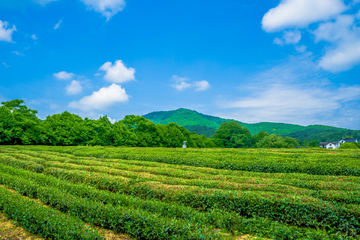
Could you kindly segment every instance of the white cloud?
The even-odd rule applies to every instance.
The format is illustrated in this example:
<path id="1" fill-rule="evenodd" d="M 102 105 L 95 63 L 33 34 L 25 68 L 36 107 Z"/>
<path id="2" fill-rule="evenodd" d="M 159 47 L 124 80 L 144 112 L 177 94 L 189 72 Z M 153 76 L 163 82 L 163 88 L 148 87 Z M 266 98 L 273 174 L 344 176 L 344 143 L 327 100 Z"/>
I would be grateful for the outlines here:
<path id="1" fill-rule="evenodd" d="M 67 71 L 60 71 L 62 72 L 54 73 L 53 76 L 59 80 L 67 80 L 72 78 L 75 77 L 75 74 L 66 72 Z"/>
<path id="2" fill-rule="evenodd" d="M 283 46 L 283 44 L 284 44 L 282 40 L 277 37 L 275 39 L 274 37 L 273 43 L 279 45 L 279 46 Z"/>
<path id="3" fill-rule="evenodd" d="M 292 27 L 306 27 L 310 24 L 315 22 L 327 20 L 347 10 L 347 6 L 343 2 L 342 0 L 282 0 L 278 6 L 269 10 L 263 17 L 262 22 L 262 29 L 268 32 L 273 32 L 281 30 Z"/>
<path id="4" fill-rule="evenodd" d="M 37 40 L 37 38 L 35 34 L 32 34 L 31 37 L 33 40 Z"/>
<path id="5" fill-rule="evenodd" d="M 299 46 L 297 46 L 296 45 L 295 50 L 300 53 L 304 53 L 308 51 L 307 50 L 306 51 L 307 47 L 303 45 Z"/>
<path id="6" fill-rule="evenodd" d="M 284 40 L 286 44 L 296 44 L 300 41 L 301 37 L 301 33 L 297 30 L 293 30 L 295 31 L 285 31 L 284 34 Z"/>
<path id="7" fill-rule="evenodd" d="M 98 69 L 106 72 L 104 79 L 110 82 L 117 83 L 122 83 L 127 82 L 133 80 L 135 80 L 135 69 L 133 68 L 126 68 L 126 67 L 122 61 L 123 60 L 116 60 L 114 64 L 110 63 L 112 62 L 106 62 Z"/>
<path id="8" fill-rule="evenodd" d="M 14 31 L 18 31 L 17 30 L 14 24 L 12 27 L 13 28 L 8 28 L 9 24 L 8 22 L 4 21 L 4 22 L 0 20 L 0 41 L 13 42 L 12 39 L 12 35 Z"/>
<path id="9" fill-rule="evenodd" d="M 324 23 L 321 23 L 319 26 L 313 33 L 315 36 L 315 42 L 318 42 L 324 40 L 324 41 L 335 42 L 344 38 L 345 37 L 352 35 L 351 30 L 351 29 L 354 23 L 354 17 L 350 15 L 339 15 L 334 22 L 332 21 Z"/>
<path id="10" fill-rule="evenodd" d="M 88 8 L 100 13 L 107 18 L 107 22 L 113 16 L 124 9 L 125 5 L 126 5 L 125 0 L 81 0 Z"/>
<path id="11" fill-rule="evenodd" d="M 328 71 L 334 72 L 338 72 L 348 70 L 360 63 L 360 29 L 357 25 L 357 22 L 355 20 L 355 16 L 351 15 L 340 15 L 336 20 L 320 24 L 318 28 L 313 32 L 316 42 L 322 41 L 326 41 L 332 43 L 332 45 L 326 49 L 325 55 L 321 57 L 319 62 L 319 66 Z"/>
<path id="12" fill-rule="evenodd" d="M 24 54 L 18 51 L 12 51 L 12 53 L 14 53 L 16 55 L 20 56 L 24 56 Z"/>
<path id="13" fill-rule="evenodd" d="M 360 101 L 360 85 L 354 85 L 350 86 L 333 84 L 322 75 L 318 74 L 317 65 L 307 55 L 290 58 L 289 63 L 284 64 L 264 72 L 247 81 L 248 83 L 239 87 L 239 98 L 233 99 L 219 99 L 216 104 L 224 111 L 228 111 L 228 114 L 222 114 L 222 117 L 232 118 L 245 122 L 279 122 L 292 123 L 304 125 L 313 124 L 324 124 L 349 127 L 360 127 L 359 122 L 353 121 L 354 116 L 360 116 L 360 112 L 359 108 L 355 106 Z"/>
<path id="14" fill-rule="evenodd" d="M 319 116 L 331 114 L 338 110 L 343 110 L 344 104 L 351 101 L 360 99 L 360 86 L 342 87 L 333 90 L 327 87 L 323 88 L 314 87 L 297 84 L 274 84 L 266 86 L 268 88 L 255 93 L 251 96 L 232 101 L 226 101 L 221 103 L 222 108 L 236 108 L 241 110 L 241 121 L 254 122 L 266 121 L 275 122 L 283 122 L 303 124 L 308 124 L 321 123 Z M 338 123 L 338 119 L 334 118 L 332 125 Z M 326 121 L 333 118 L 328 117 Z"/>
<path id="15" fill-rule="evenodd" d="M 4 62 L 0 64 L 4 65 L 6 68 L 11 67 Z"/>
<path id="16" fill-rule="evenodd" d="M 102 110 L 116 103 L 124 102 L 128 102 L 129 97 L 126 93 L 125 89 L 123 88 L 119 85 L 113 83 L 113 84 L 108 87 L 104 87 L 99 90 L 100 91 L 95 91 L 89 96 L 84 97 L 80 100 L 78 101 L 74 101 L 69 103 L 69 107 L 79 109 L 83 111 L 88 111 L 96 109 L 98 110 Z"/>
<path id="17" fill-rule="evenodd" d="M 179 83 L 178 83 L 174 85 L 173 85 L 177 90 L 181 91 L 188 88 L 192 87 L 192 84 L 190 84 L 185 82 L 181 82 Z"/>
<path id="18" fill-rule="evenodd" d="M 50 103 L 49 108 L 52 109 L 56 109 L 58 106 L 56 104 Z"/>
<path id="19" fill-rule="evenodd" d="M 296 44 L 300 41 L 301 37 L 301 35 L 300 31 L 296 30 L 292 30 L 294 31 L 284 31 L 282 39 L 278 38 L 279 37 L 274 38 L 273 43 L 279 45 L 279 46 L 283 46 L 285 44 Z"/>
<path id="20" fill-rule="evenodd" d="M 171 81 L 175 82 L 176 83 L 171 86 L 175 88 L 179 91 L 182 91 L 188 88 L 190 88 L 195 87 L 195 91 L 204 91 L 210 88 L 210 84 L 206 81 L 205 80 L 199 81 L 197 81 L 193 83 L 189 83 L 187 78 L 180 77 L 176 75 L 173 75 L 171 79 Z"/>
<path id="21" fill-rule="evenodd" d="M 55 24 L 54 28 L 55 30 L 59 28 L 61 23 L 62 23 L 62 19 L 60 19 L 58 23 Z"/>
<path id="22" fill-rule="evenodd" d="M 107 116 L 108 120 L 113 124 L 117 121 L 116 120 L 111 118 Z"/>
<path id="23" fill-rule="evenodd" d="M 324 53 L 318 60 L 318 66 L 327 71 L 334 72 L 339 72 L 349 70 L 360 63 L 360 11 L 352 15 L 341 13 L 355 6 L 360 0 L 356 0 L 351 2 L 346 6 L 342 0 L 282 0 L 278 6 L 268 11 L 263 18 L 263 29 L 268 32 L 283 30 L 291 27 L 291 30 L 285 30 L 282 39 L 275 38 L 274 43 L 281 46 L 285 44 L 297 44 L 301 38 L 301 33 L 297 28 L 306 27 L 312 23 L 318 23 L 318 25 L 312 25 L 307 31 L 314 36 L 314 42 L 326 41 L 328 43 L 323 51 Z M 306 52 L 311 55 L 313 53 Z"/>
<path id="24" fill-rule="evenodd" d="M 203 80 L 202 81 L 198 81 L 194 83 L 195 88 L 196 86 L 195 91 L 204 91 L 210 88 L 210 84 L 207 81 Z"/>
<path id="25" fill-rule="evenodd" d="M 78 94 L 82 92 L 82 87 L 80 82 L 75 80 L 73 80 L 70 85 L 66 86 L 67 95 L 68 94 L 73 95 Z"/>
<path id="26" fill-rule="evenodd" d="M 360 64 L 360 39 L 359 41 L 340 44 L 338 47 L 332 50 L 327 51 L 325 55 L 320 59 L 319 66 L 326 70 L 327 70 L 331 72 L 339 72 L 349 70 L 356 65 Z"/>
<path id="27" fill-rule="evenodd" d="M 188 88 L 192 87 L 192 84 L 191 84 L 187 82 L 189 80 L 186 78 L 176 76 L 178 75 L 173 75 L 171 79 L 171 81 L 173 81 L 176 83 L 171 86 L 175 88 L 179 91 L 181 91 Z"/>

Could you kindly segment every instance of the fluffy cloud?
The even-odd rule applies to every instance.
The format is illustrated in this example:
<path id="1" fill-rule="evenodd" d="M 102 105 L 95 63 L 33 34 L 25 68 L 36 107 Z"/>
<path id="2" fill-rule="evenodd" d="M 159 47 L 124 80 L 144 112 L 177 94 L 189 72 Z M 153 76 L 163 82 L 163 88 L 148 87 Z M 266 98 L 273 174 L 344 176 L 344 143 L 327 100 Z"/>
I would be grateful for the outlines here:
<path id="1" fill-rule="evenodd" d="M 232 101 L 225 101 L 220 103 L 221 108 L 239 109 L 240 112 L 233 111 L 239 120 L 249 122 L 258 122 L 262 121 L 295 123 L 304 125 L 311 124 L 326 123 L 332 125 L 336 124 L 343 125 L 346 121 L 350 125 L 350 120 L 354 116 L 346 116 L 346 111 L 354 109 L 351 107 L 346 107 L 347 104 L 360 99 L 360 86 L 341 87 L 334 90 L 328 87 L 322 88 L 306 86 L 299 84 L 273 84 L 267 86 L 267 89 L 254 92 L 252 96 L 239 99 Z M 359 112 L 353 113 L 360 116 Z M 337 114 L 337 112 L 343 112 L 343 114 Z M 331 121 L 328 119 L 334 119 Z"/>
<path id="2" fill-rule="evenodd" d="M 104 87 L 102 88 L 98 91 L 94 91 L 91 96 L 86 96 L 81 99 L 78 101 L 74 101 L 68 104 L 70 108 L 75 108 L 84 111 L 88 111 L 96 109 L 97 110 L 102 110 L 116 103 L 124 102 L 128 102 L 129 97 L 126 93 L 125 89 L 123 89 L 120 85 L 114 84 L 113 84 L 108 87 Z"/>
<path id="3" fill-rule="evenodd" d="M 287 31 L 285 32 L 283 38 L 284 36 L 284 40 L 286 44 L 296 44 L 300 41 L 301 37 L 301 33 L 297 30 L 293 30 L 295 31 Z"/>
<path id="4" fill-rule="evenodd" d="M 193 83 L 189 83 L 187 78 L 180 77 L 176 75 L 173 75 L 171 79 L 171 81 L 175 82 L 176 83 L 171 86 L 175 88 L 179 91 L 182 91 L 188 88 L 190 88 L 195 87 L 195 91 L 204 91 L 210 88 L 210 84 L 206 81 L 205 80 L 201 81 L 198 81 Z"/>
<path id="5" fill-rule="evenodd" d="M 173 75 L 171 79 L 171 80 L 175 82 L 175 84 L 171 85 L 179 91 L 181 91 L 188 88 L 192 87 L 192 84 L 191 84 L 187 82 L 189 80 L 186 78 L 178 77 L 177 75 Z"/>
<path id="6" fill-rule="evenodd" d="M 268 32 L 273 32 L 285 29 L 291 27 L 306 27 L 310 24 L 316 22 L 330 19 L 331 17 L 336 16 L 346 10 L 347 6 L 340 0 L 282 0 L 278 6 L 269 10 L 263 17 L 262 22 L 262 29 Z"/>
<path id="7" fill-rule="evenodd" d="M 284 31 L 283 38 L 283 40 L 279 38 L 278 37 L 274 38 L 273 43 L 278 44 L 276 45 L 283 46 L 285 42 L 285 44 L 296 44 L 300 41 L 301 37 L 301 35 L 300 31 L 296 30 L 292 31 Z"/>
<path id="8" fill-rule="evenodd" d="M 78 94 L 82 92 L 82 87 L 79 81 L 73 80 L 70 85 L 66 86 L 66 90 L 67 94 L 72 95 Z"/>
<path id="9" fill-rule="evenodd" d="M 54 73 L 53 76 L 59 80 L 68 80 L 76 76 L 74 75 L 76 74 L 65 72 L 67 71 L 60 71 L 62 72 Z"/>
<path id="10" fill-rule="evenodd" d="M 204 91 L 210 88 L 210 84 L 206 81 L 204 80 L 202 81 L 198 81 L 194 83 L 195 88 L 196 86 L 195 91 Z"/>
<path id="11" fill-rule="evenodd" d="M 360 63 L 360 27 L 358 27 L 360 23 L 360 12 L 354 15 L 342 14 L 341 13 L 357 4 L 360 0 L 352 1 L 347 7 L 342 0 L 282 0 L 278 6 L 268 11 L 263 18 L 263 29 L 268 32 L 284 30 L 288 28 L 299 28 L 306 27 L 312 23 L 318 23 L 318 25 L 314 25 L 310 27 L 309 33 L 314 36 L 314 42 L 326 41 L 328 43 L 323 51 L 324 55 L 319 58 L 318 65 L 325 70 L 332 72 L 339 72 L 349 70 Z M 273 42 L 281 46 L 285 44 L 296 44 L 300 41 L 301 37 L 299 30 L 293 29 L 291 31 L 285 30 L 282 39 L 276 37 Z"/>
<path id="12" fill-rule="evenodd" d="M 37 36 L 34 34 L 32 34 L 31 37 L 33 40 L 37 40 Z"/>
<path id="13" fill-rule="evenodd" d="M 325 55 L 321 58 L 319 62 L 319 66 L 326 70 L 333 72 L 338 72 L 348 70 L 354 66 L 360 63 L 360 29 L 357 25 L 357 22 L 354 15 L 340 15 L 336 20 L 320 24 L 318 28 L 313 32 L 316 42 L 322 41 L 326 41 L 332 43 L 333 45 L 327 49 Z"/>
<path id="14" fill-rule="evenodd" d="M 62 19 L 60 19 L 58 23 L 55 24 L 54 28 L 55 30 L 59 28 L 61 23 L 62 23 Z"/>
<path id="15" fill-rule="evenodd" d="M 5 21 L 4 22 L 0 20 L 0 41 L 13 42 L 12 39 L 12 35 L 14 31 L 18 31 L 17 30 L 15 26 L 14 24 L 12 28 L 7 27 L 9 26 L 9 23 Z"/>
<path id="16" fill-rule="evenodd" d="M 340 101 L 348 101 L 358 99 L 360 98 L 360 86 L 352 87 L 341 87 L 335 91 L 331 91 L 323 88 L 319 88 L 305 87 L 299 84 L 298 85 L 288 84 L 273 84 L 268 86 L 266 90 L 259 92 L 253 96 L 242 99 L 232 102 L 228 102 L 225 106 L 225 108 L 256 108 L 269 109 L 269 113 L 276 115 L 283 113 L 278 110 L 285 110 L 286 115 L 299 113 L 306 114 L 306 110 L 310 110 L 311 113 L 320 112 L 324 112 L 337 109 L 341 107 Z M 273 112 L 274 108 L 277 110 Z"/>
<path id="17" fill-rule="evenodd" d="M 133 68 L 126 68 L 126 67 L 122 61 L 123 60 L 116 60 L 114 64 L 110 63 L 112 62 L 107 62 L 102 65 L 99 69 L 106 72 L 104 79 L 110 82 L 117 83 L 122 83 L 127 82 L 133 80 L 135 80 L 135 69 Z"/>
<path id="18" fill-rule="evenodd" d="M 283 46 L 284 43 L 283 42 L 280 38 L 276 37 L 275 39 L 274 37 L 273 43 L 279 45 L 279 46 Z"/>
<path id="19" fill-rule="evenodd" d="M 13 54 L 20 56 L 24 56 L 24 54 L 18 51 L 14 51 L 11 53 L 15 53 Z"/>
<path id="20" fill-rule="evenodd" d="M 246 122 L 277 122 L 294 123 L 303 125 L 314 124 L 325 124 L 353 128 L 360 128 L 359 121 L 355 118 L 360 116 L 359 104 L 360 100 L 360 85 L 354 85 L 350 86 L 333 84 L 323 75 L 318 73 L 318 69 L 317 64 L 313 62 L 313 58 L 306 55 L 290 59 L 288 63 L 273 68 L 257 75 L 239 88 L 239 98 L 229 99 L 217 99 L 217 106 L 229 114 L 221 114 L 222 117 L 231 118 Z"/>
<path id="21" fill-rule="evenodd" d="M 111 17 L 118 13 L 118 12 L 123 10 L 125 6 L 126 5 L 125 0 L 81 0 L 88 8 L 100 13 L 107 18 L 107 21 L 111 19 Z"/>

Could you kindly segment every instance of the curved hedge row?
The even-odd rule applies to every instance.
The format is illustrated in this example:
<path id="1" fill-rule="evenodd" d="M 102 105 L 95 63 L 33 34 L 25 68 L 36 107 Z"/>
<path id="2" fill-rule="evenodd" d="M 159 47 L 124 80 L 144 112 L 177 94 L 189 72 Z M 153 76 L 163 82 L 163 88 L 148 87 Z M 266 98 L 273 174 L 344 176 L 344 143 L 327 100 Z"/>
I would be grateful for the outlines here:
<path id="1" fill-rule="evenodd" d="M 148 161 L 202 167 L 209 167 L 219 169 L 237 170 L 258 172 L 279 173 L 305 173 L 313 175 L 337 175 L 360 176 L 360 155 L 358 150 L 337 150 L 336 153 L 347 152 L 346 156 L 339 154 L 329 154 L 329 151 L 318 149 L 299 149 L 296 151 L 283 149 L 270 151 L 265 149 L 208 149 L 204 150 L 200 149 L 184 149 L 138 148 L 88 147 L 79 146 L 71 147 L 34 146 L 26 147 L 28 149 L 42 151 L 44 150 L 72 154 L 78 156 L 83 156 L 105 158 Z M 18 146 L 11 147 L 21 149 L 24 147 Z"/>
<path id="2" fill-rule="evenodd" d="M 327 201 L 332 201 L 350 204 L 360 204 L 360 185 L 354 182 L 342 181 L 337 182 L 333 181 L 328 182 L 324 181 L 318 181 L 302 180 L 291 178 L 279 179 L 273 178 L 267 179 L 256 177 L 250 178 L 228 175 L 222 179 L 217 175 L 198 174 L 195 178 L 188 178 L 187 171 L 178 171 L 174 173 L 177 175 L 183 175 L 187 176 L 185 179 L 180 177 L 175 178 L 164 175 L 156 175 L 152 173 L 146 173 L 138 171 L 134 172 L 132 167 L 128 168 L 126 164 L 110 163 L 112 164 L 103 163 L 104 166 L 100 166 L 102 162 L 83 160 L 69 160 L 63 159 L 62 162 L 46 161 L 42 159 L 39 160 L 23 154 L 21 159 L 28 157 L 28 159 L 37 163 L 43 163 L 47 167 L 54 167 L 75 170 L 104 173 L 117 176 L 118 175 L 128 178 L 146 181 L 155 181 L 172 185 L 181 185 L 196 186 L 208 188 L 214 188 L 226 190 L 257 191 L 267 191 L 280 193 L 304 195 L 321 199 Z M 320 189 L 337 189 L 332 191 L 320 190 Z M 170 169 L 161 169 L 166 170 L 170 173 Z M 78 164 L 86 164 L 84 165 L 76 165 Z M 125 171 L 119 169 L 126 169 Z"/>
<path id="3" fill-rule="evenodd" d="M 90 229 L 80 220 L 76 218 L 68 216 L 54 209 L 45 207 L 33 200 L 27 199 L 2 187 L 0 187 L 0 211 L 4 212 L 8 217 L 18 223 L 28 231 L 50 239 L 67 239 L 71 240 L 75 239 L 82 240 L 86 239 L 91 240 L 103 239 L 98 232 Z"/>
<path id="4" fill-rule="evenodd" d="M 168 204 L 156 201 L 146 200 L 146 201 L 126 195 L 112 193 L 95 189 L 85 185 L 79 185 L 63 182 L 50 176 L 45 176 L 0 165 L 0 172 L 6 173 L 0 176 L 0 182 L 12 188 L 25 195 L 37 197 L 39 186 L 55 186 L 61 190 L 66 191 L 75 196 L 117 206 L 122 206 L 132 209 L 142 209 L 148 212 L 158 214 L 172 218 L 181 219 L 203 225 L 203 224 L 226 230 L 230 232 L 237 231 L 237 233 L 250 234 L 255 234 L 259 236 L 278 239 L 288 239 L 289 235 L 295 238 L 328 239 L 344 239 L 347 237 L 340 235 L 329 235 L 324 231 L 305 228 L 299 228 L 272 221 L 268 219 L 259 217 L 251 218 L 245 218 L 234 213 L 215 210 L 205 213 L 197 212 L 191 208 L 176 204 Z M 33 181 L 37 182 L 34 185 Z M 8 175 L 11 174 L 16 176 Z"/>

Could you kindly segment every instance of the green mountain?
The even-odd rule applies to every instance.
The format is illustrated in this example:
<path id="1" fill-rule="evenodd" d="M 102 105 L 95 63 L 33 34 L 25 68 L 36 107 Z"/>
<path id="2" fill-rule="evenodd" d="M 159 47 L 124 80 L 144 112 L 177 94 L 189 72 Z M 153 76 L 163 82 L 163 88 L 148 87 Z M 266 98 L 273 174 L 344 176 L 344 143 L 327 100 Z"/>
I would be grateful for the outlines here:
<path id="1" fill-rule="evenodd" d="M 351 130 L 322 125 L 314 125 L 304 126 L 292 124 L 279 123 L 263 122 L 251 124 L 236 121 L 241 125 L 249 129 L 253 135 L 263 130 L 269 133 L 274 133 L 285 136 L 290 136 L 302 140 L 309 140 L 307 141 L 315 140 L 326 141 L 328 137 L 335 137 L 345 135 L 357 135 L 348 131 L 360 132 L 358 131 Z M 185 127 L 190 131 L 194 131 L 208 137 L 212 136 L 213 134 L 223 121 L 235 121 L 231 119 L 227 119 L 203 114 L 196 111 L 182 108 L 170 111 L 160 111 L 148 113 L 144 117 L 154 122 L 154 123 L 167 124 L 171 122 L 175 122 L 180 125 Z M 331 138 L 329 141 L 333 141 Z"/>

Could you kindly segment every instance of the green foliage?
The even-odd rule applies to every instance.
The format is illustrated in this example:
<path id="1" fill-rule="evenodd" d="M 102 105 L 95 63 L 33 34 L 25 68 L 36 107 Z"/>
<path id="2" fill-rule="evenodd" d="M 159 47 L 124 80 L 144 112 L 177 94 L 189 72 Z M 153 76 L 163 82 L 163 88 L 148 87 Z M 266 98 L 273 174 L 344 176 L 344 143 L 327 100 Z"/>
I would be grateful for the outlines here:
<path id="1" fill-rule="evenodd" d="M 222 123 L 218 129 L 216 131 L 212 138 L 217 140 L 217 141 L 221 142 L 221 146 L 228 148 L 250 147 L 251 145 L 251 134 L 249 130 L 239 125 L 239 123 L 235 121 L 231 121 L 233 122 L 226 122 Z"/>
<path id="2" fill-rule="evenodd" d="M 293 148 L 297 146 L 299 146 L 299 144 L 295 139 L 287 137 L 282 137 L 275 134 L 271 134 L 262 138 L 261 140 L 256 143 L 257 147 L 262 148 Z"/>
<path id="3" fill-rule="evenodd" d="M 79 116 L 66 111 L 60 114 L 55 114 L 46 118 L 43 122 L 43 128 L 45 129 L 47 138 L 43 144 L 68 146 L 81 145 L 88 141 L 89 137 L 89 133 L 87 132 L 87 128 L 84 120 Z"/>
<path id="4" fill-rule="evenodd" d="M 40 125 L 40 121 L 36 115 L 38 111 L 27 108 L 23 100 L 16 99 L 11 101 L 1 102 L 2 106 L 0 108 L 0 144 L 37 144 L 41 143 L 42 139 L 42 129 Z"/>
<path id="5" fill-rule="evenodd" d="M 351 142 L 352 143 L 344 142 L 346 143 L 342 143 L 339 148 L 340 149 L 358 149 L 360 145 L 359 143 Z"/>
<path id="6" fill-rule="evenodd" d="M 129 234 L 140 239 L 208 239 L 227 236 L 212 230 L 217 229 L 230 234 L 237 235 L 247 234 L 274 239 L 349 239 L 358 237 L 360 225 L 360 184 L 359 177 L 333 176 L 347 167 L 358 170 L 358 150 L 349 149 L 332 152 L 321 149 L 221 149 L 193 149 L 189 151 L 185 149 L 88 147 L 11 146 L 13 147 L 0 147 L 0 183 L 24 195 L 39 199 L 44 203 L 74 217 L 78 217 L 89 223 Z M 302 172 L 306 170 L 316 174 L 328 173 L 328 176 L 291 173 L 268 173 L 232 171 L 226 169 L 235 169 L 241 166 L 248 166 L 252 162 L 265 168 L 253 168 L 252 171 L 269 170 Z M 45 170 L 41 173 L 37 173 L 25 163 L 41 165 Z M 172 164 L 157 163 L 167 162 Z"/>
<path id="7" fill-rule="evenodd" d="M 185 125 L 184 127 L 189 131 L 195 133 L 199 135 L 203 135 L 209 138 L 215 133 L 216 129 L 216 128 L 204 126 L 198 125 Z"/>
<path id="8" fill-rule="evenodd" d="M 349 135 L 360 138 L 360 131 L 357 131 L 357 135 L 355 136 L 353 130 L 320 125 L 310 125 L 306 127 L 294 124 L 274 123 L 265 122 L 250 124 L 244 123 L 237 121 L 240 125 L 249 129 L 252 134 L 256 134 L 262 131 L 264 131 L 270 134 L 274 133 L 280 135 L 292 137 L 302 141 L 307 139 L 307 141 L 315 140 L 319 140 L 326 135 L 328 139 L 335 136 L 329 136 L 332 134 L 336 134 L 336 139 L 337 140 L 344 136 L 344 132 L 348 131 Z M 221 123 L 234 121 L 233 120 L 216 117 L 199 113 L 195 111 L 182 108 L 171 111 L 162 111 L 149 113 L 143 116 L 156 123 L 167 124 L 171 122 L 175 122 L 180 125 L 185 127 L 190 131 L 194 131 L 201 135 L 204 135 L 210 137 L 214 134 L 215 130 L 219 128 Z M 333 141 L 333 138 L 328 140 L 320 140 L 323 141 Z"/>
<path id="9" fill-rule="evenodd" d="M 170 123 L 165 125 L 159 124 L 157 125 L 141 116 L 129 115 L 122 120 L 112 124 L 106 115 L 96 120 L 85 118 L 84 120 L 79 116 L 66 111 L 62 113 L 49 116 L 43 121 L 40 121 L 36 115 L 38 111 L 27 108 L 24 101 L 16 99 L 8 102 L 2 102 L 0 109 L 0 144 L 14 145 L 15 144 L 39 144 L 61 146 L 72 146 L 87 145 L 94 146 L 98 145 L 103 146 L 162 147 L 181 147 L 184 141 L 187 141 L 187 146 L 193 148 L 198 147 L 187 129 L 174 123 Z M 201 147 L 213 146 L 209 140 L 202 140 L 199 143 Z"/>
<path id="10" fill-rule="evenodd" d="M 344 150 L 337 150 L 335 155 L 334 152 L 319 148 L 313 149 L 284 149 L 271 151 L 264 149 L 209 149 L 203 150 L 191 149 L 191 152 L 186 149 L 167 149 L 149 148 L 145 149 L 131 148 L 114 148 L 96 147 L 90 148 L 81 146 L 73 147 L 65 147 L 61 148 L 48 146 L 27 146 L 27 149 L 41 151 L 45 150 L 71 154 L 84 157 L 95 157 L 115 159 L 135 160 L 151 162 L 157 162 L 175 165 L 185 165 L 199 167 L 207 167 L 217 169 L 237 170 L 270 173 L 304 173 L 312 175 L 335 175 L 360 176 L 360 155 L 357 151 L 341 152 Z M 19 148 L 17 145 L 12 147 Z"/>
<path id="11" fill-rule="evenodd" d="M 203 135 L 194 134 L 190 134 L 191 138 L 195 143 L 197 147 L 202 148 L 215 148 L 216 146 L 212 139 L 210 139 Z"/>
<path id="12" fill-rule="evenodd" d="M 175 203 L 165 203 L 157 201 L 148 200 L 144 200 L 126 195 L 117 194 L 99 190 L 93 188 L 85 185 L 77 185 L 60 181 L 49 176 L 45 176 L 11 168 L 0 165 L 0 170 L 3 174 L 0 177 L 0 182 L 24 195 L 31 196 L 37 198 L 39 197 L 46 202 L 53 205 L 58 208 L 69 211 L 65 206 L 62 201 L 56 200 L 62 197 L 79 203 L 79 198 L 82 198 L 95 201 L 99 203 L 110 204 L 116 207 L 122 206 L 127 209 L 136 211 L 140 210 L 145 211 L 169 218 L 179 219 L 204 225 L 227 230 L 231 232 L 236 230 L 240 233 L 251 233 L 263 237 L 285 239 L 291 236 L 304 237 L 311 237 L 313 239 L 343 239 L 347 237 L 339 235 L 330 237 L 325 231 L 315 230 L 307 228 L 299 228 L 285 224 L 278 223 L 265 218 L 258 217 L 248 219 L 237 214 L 219 210 L 215 210 L 205 213 L 199 212 L 189 207 L 179 205 Z M 54 196 L 54 192 L 52 192 L 52 185 L 58 189 Z M 64 196 L 64 191 L 72 194 Z M 47 186 L 46 189 L 41 186 Z M 87 201 L 88 205 L 91 202 Z"/>
<path id="13" fill-rule="evenodd" d="M 45 207 L 33 200 L 23 198 L 23 197 L 15 193 L 10 192 L 2 187 L 0 187 L 0 210 L 6 214 L 11 219 L 15 221 L 30 232 L 34 233 L 46 238 L 51 239 L 88 239 L 90 240 L 103 239 L 98 232 L 87 228 L 83 222 L 77 218 L 67 216 L 57 210 Z"/>

